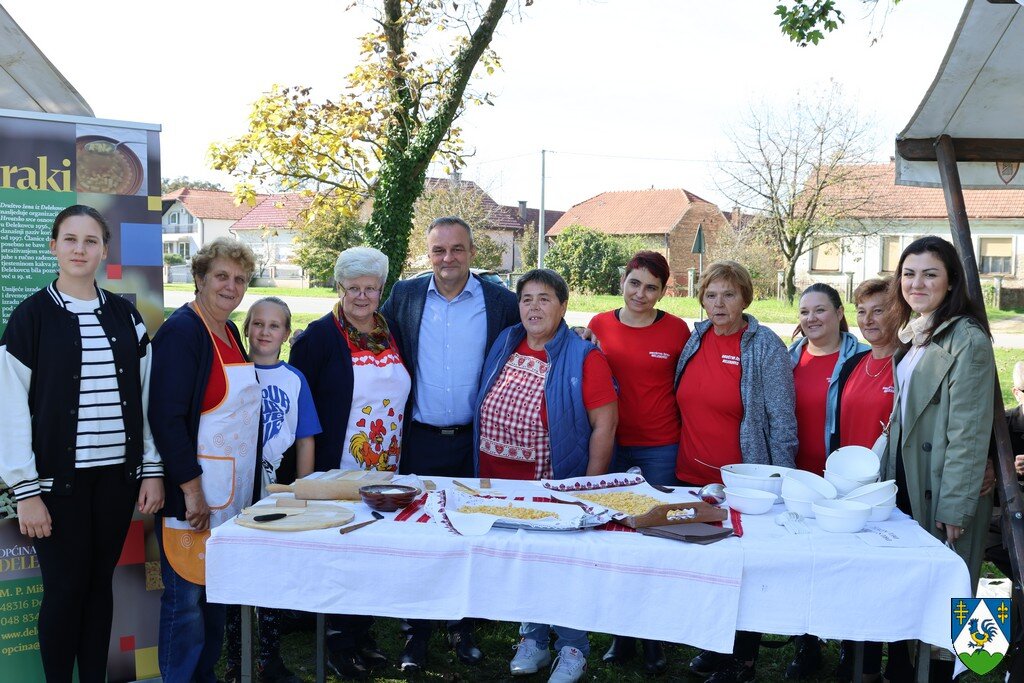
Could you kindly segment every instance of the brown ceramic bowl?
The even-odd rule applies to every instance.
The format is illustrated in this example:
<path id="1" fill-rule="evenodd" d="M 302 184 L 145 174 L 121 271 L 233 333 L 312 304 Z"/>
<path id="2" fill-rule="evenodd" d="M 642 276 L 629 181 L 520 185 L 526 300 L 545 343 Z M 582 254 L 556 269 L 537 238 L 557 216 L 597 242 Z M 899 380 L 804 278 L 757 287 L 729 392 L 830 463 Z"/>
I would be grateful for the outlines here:
<path id="1" fill-rule="evenodd" d="M 360 487 L 359 493 L 364 503 L 373 510 L 384 512 L 391 512 L 407 506 L 420 494 L 420 489 L 410 486 L 391 484 L 376 484 Z"/>

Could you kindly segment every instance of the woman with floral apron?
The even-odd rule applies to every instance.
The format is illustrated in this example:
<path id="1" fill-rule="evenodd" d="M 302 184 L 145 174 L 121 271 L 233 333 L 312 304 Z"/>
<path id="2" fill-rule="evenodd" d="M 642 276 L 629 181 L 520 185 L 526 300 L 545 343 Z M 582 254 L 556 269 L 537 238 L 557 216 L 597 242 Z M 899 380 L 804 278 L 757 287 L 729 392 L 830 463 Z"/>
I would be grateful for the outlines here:
<path id="1" fill-rule="evenodd" d="M 174 312 L 154 337 L 154 369 L 150 413 L 157 448 L 167 464 L 168 499 L 159 533 L 163 582 L 158 659 L 164 683 L 213 683 L 223 637 L 225 606 L 205 602 L 205 546 L 211 530 L 252 502 L 260 464 L 259 434 L 261 397 L 254 366 L 245 356 L 237 328 L 227 319 L 240 303 L 255 264 L 251 251 L 241 243 L 224 238 L 207 245 L 191 261 L 197 290 L 195 300 Z"/>

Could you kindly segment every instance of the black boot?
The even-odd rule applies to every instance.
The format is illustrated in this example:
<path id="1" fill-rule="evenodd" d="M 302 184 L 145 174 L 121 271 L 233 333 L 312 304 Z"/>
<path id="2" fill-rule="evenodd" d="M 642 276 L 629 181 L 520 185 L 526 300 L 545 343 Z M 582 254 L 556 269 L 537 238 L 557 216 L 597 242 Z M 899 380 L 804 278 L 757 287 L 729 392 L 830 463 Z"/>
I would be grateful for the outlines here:
<path id="1" fill-rule="evenodd" d="M 795 639 L 797 649 L 795 659 L 787 666 L 785 677 L 791 680 L 811 677 L 821 668 L 822 660 L 820 641 L 815 635 L 802 635 Z"/>
<path id="2" fill-rule="evenodd" d="M 643 654 L 643 667 L 646 672 L 652 674 L 662 674 L 667 668 L 667 662 L 661 640 L 653 640 L 641 639 L 641 643 Z"/>
<path id="3" fill-rule="evenodd" d="M 612 642 L 609 648 L 602 657 L 602 661 L 606 663 L 623 663 L 631 660 L 636 656 L 635 638 L 630 636 L 613 636 Z"/>

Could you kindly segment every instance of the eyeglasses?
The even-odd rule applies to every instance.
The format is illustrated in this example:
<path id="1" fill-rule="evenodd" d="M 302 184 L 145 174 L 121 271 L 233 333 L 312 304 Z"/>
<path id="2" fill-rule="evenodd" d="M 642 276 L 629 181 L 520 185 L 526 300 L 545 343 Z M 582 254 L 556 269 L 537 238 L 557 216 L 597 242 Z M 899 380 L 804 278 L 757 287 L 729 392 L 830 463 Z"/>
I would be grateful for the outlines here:
<path id="1" fill-rule="evenodd" d="M 353 286 L 345 288 L 344 291 L 353 298 L 357 298 L 361 295 L 363 295 L 367 298 L 374 298 L 380 295 L 382 289 L 378 287 L 368 287 L 362 288 Z"/>

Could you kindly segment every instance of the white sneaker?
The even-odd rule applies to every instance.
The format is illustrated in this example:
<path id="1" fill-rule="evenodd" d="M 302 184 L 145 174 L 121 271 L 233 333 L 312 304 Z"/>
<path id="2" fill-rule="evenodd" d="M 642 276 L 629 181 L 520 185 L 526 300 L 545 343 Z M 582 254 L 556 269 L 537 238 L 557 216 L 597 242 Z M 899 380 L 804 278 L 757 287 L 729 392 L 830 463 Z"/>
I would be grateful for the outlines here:
<path id="1" fill-rule="evenodd" d="M 569 646 L 561 648 L 558 656 L 555 660 L 548 683 L 575 683 L 582 679 L 586 671 L 587 661 L 582 652 L 575 648 Z"/>
<path id="2" fill-rule="evenodd" d="M 551 662 L 551 655 L 547 647 L 541 648 L 534 639 L 522 638 L 519 644 L 514 647 L 518 650 L 510 663 L 510 669 L 511 675 L 515 676 L 535 674 L 543 668 L 547 668 Z"/>

